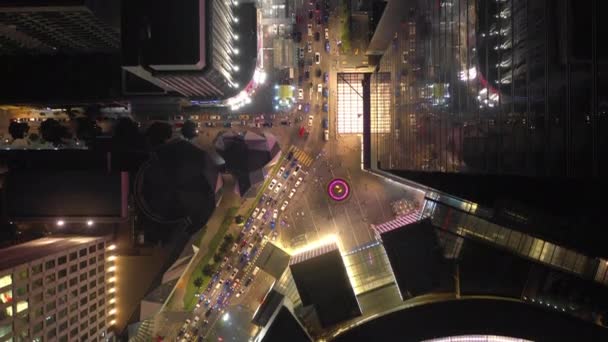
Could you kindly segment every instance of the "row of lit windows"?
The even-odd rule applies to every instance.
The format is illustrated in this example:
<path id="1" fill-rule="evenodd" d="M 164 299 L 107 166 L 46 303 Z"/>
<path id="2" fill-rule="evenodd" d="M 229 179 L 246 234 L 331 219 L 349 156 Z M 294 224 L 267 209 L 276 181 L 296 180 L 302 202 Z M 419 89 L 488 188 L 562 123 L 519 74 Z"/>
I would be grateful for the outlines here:
<path id="1" fill-rule="evenodd" d="M 606 271 L 601 268 L 607 264 L 600 260 L 591 258 L 571 250 L 537 238 L 503 227 L 469 214 L 461 213 L 439 203 L 426 200 L 425 204 L 426 212 L 430 213 L 434 225 L 451 231 L 462 236 L 473 236 L 499 245 L 525 257 L 583 276 L 586 269 L 597 269 L 595 280 L 608 286 Z M 447 221 L 446 216 L 450 215 L 451 219 Z M 603 270 L 602 276 L 597 275 Z"/>

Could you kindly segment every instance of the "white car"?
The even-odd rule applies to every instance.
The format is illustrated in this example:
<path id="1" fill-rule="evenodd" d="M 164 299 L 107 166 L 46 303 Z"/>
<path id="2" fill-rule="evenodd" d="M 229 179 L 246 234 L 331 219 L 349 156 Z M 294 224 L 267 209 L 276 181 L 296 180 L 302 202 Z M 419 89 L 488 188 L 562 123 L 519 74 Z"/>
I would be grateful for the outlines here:
<path id="1" fill-rule="evenodd" d="M 278 183 L 280 184 L 277 184 L 274 190 L 274 192 L 278 194 L 282 186 L 282 184 Z"/>
<path id="2" fill-rule="evenodd" d="M 299 177 L 295 184 L 294 185 L 295 189 L 296 188 L 301 184 L 303 179 L 301 178 L 303 177 Z"/>
<path id="3" fill-rule="evenodd" d="M 258 227 L 254 225 L 253 227 L 252 225 L 251 231 L 250 229 L 249 235 L 251 235 L 256 232 L 257 228 Z"/>
<path id="4" fill-rule="evenodd" d="M 221 116 L 217 115 L 211 115 L 210 118 L 210 120 L 221 120 Z"/>
<path id="5" fill-rule="evenodd" d="M 301 169 L 301 165 L 298 164 L 293 170 L 292 175 L 292 176 L 296 176 L 300 170 Z"/>
<path id="6" fill-rule="evenodd" d="M 298 88 L 298 98 L 299 100 L 303 100 L 304 96 L 303 91 L 304 90 L 300 88 L 299 90 Z"/>
<path id="7" fill-rule="evenodd" d="M 258 214 L 260 210 L 261 209 L 256 207 L 254 211 L 255 212 L 253 212 L 251 217 L 255 218 Z"/>
<path id="8" fill-rule="evenodd" d="M 263 208 L 257 218 L 259 220 L 261 220 L 266 212 L 267 211 L 266 208 Z"/>
<path id="9" fill-rule="evenodd" d="M 327 141 L 329 140 L 329 131 L 330 130 L 326 129 L 324 131 L 324 140 Z"/>
<path id="10" fill-rule="evenodd" d="M 312 44 L 309 42 L 307 42 L 307 49 L 308 53 L 311 53 L 312 51 Z"/>
<path id="11" fill-rule="evenodd" d="M 285 167 L 282 166 L 279 170 L 279 173 L 278 171 L 277 176 L 281 176 L 285 171 Z"/>
<path id="12" fill-rule="evenodd" d="M 320 54 L 321 53 L 317 52 L 315 54 L 315 64 L 320 64 L 321 56 L 320 58 Z"/>
<path id="13" fill-rule="evenodd" d="M 313 122 L 313 116 L 311 115 L 310 114 L 308 122 L 308 126 L 312 126 Z"/>
<path id="14" fill-rule="evenodd" d="M 323 86 L 320 82 L 317 87 L 317 91 L 320 93 L 322 93 L 323 89 Z"/>
<path id="15" fill-rule="evenodd" d="M 288 201 L 284 201 L 280 209 L 282 211 L 284 211 L 286 208 L 288 204 Z"/>
<path id="16" fill-rule="evenodd" d="M 274 219 L 276 220 L 278 216 L 278 210 L 276 209 L 274 209 L 273 214 L 273 219 Z"/>
<path id="17" fill-rule="evenodd" d="M 238 247 L 238 244 L 236 243 L 234 243 L 231 249 L 231 252 L 235 252 Z"/>
<path id="18" fill-rule="evenodd" d="M 295 195 L 296 191 L 295 187 L 294 190 L 293 188 L 288 196 L 289 199 L 290 197 L 290 199 Z"/>
<path id="19" fill-rule="evenodd" d="M 312 24 L 308 24 L 307 26 L 308 32 L 308 36 L 311 37 L 313 36 L 313 28 Z"/>
<path id="20" fill-rule="evenodd" d="M 324 33 L 325 31 L 325 38 L 326 40 L 329 39 L 329 32 L 328 28 L 325 28 Z"/>
<path id="21" fill-rule="evenodd" d="M 274 188 L 277 183 L 277 180 L 275 179 L 273 179 L 270 184 L 268 189 L 271 190 Z"/>

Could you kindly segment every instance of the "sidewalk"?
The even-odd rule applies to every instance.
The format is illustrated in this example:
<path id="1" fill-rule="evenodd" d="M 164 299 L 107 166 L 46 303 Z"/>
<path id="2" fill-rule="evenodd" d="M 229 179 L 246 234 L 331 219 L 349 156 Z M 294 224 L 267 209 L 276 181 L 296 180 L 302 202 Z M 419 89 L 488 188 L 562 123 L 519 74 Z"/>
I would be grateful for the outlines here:
<path id="1" fill-rule="evenodd" d="M 240 200 L 238 195 L 233 191 L 234 187 L 234 182 L 232 177 L 224 177 L 224 190 L 223 197 L 218 207 L 217 207 L 206 225 L 207 229 L 204 234 L 199 246 L 199 251 L 190 265 L 190 266 L 184 273 L 177 284 L 175 291 L 167 305 L 166 310 L 183 310 L 184 297 L 187 285 L 195 268 L 208 251 L 208 246 L 210 242 L 217 233 L 225 216 L 228 209 L 232 207 L 239 206 Z M 190 248 L 189 245 L 184 248 Z"/>
<path id="2" fill-rule="evenodd" d="M 185 271 L 179 282 L 176 284 L 176 288 L 174 293 L 167 305 L 166 310 L 176 311 L 180 311 L 184 309 L 183 304 L 188 282 L 190 282 L 194 268 L 208 252 L 209 244 L 217 233 L 225 217 L 227 210 L 233 207 L 239 207 L 237 215 L 246 215 L 256 199 L 254 198 L 241 199 L 234 191 L 234 178 L 230 177 L 224 177 L 224 194 L 219 206 L 215 210 L 213 214 L 206 225 L 207 230 L 204 234 L 199 247 L 199 252 L 191 263 L 189 268 Z M 240 228 L 233 223 L 227 231 L 236 236 Z M 185 247 L 190 249 L 190 246 Z"/>

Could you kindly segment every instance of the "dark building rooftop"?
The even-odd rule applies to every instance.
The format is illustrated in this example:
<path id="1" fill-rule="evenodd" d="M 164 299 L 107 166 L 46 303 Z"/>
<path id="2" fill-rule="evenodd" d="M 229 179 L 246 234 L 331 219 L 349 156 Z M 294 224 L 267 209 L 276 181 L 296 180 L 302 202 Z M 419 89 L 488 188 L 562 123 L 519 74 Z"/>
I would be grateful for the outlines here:
<path id="1" fill-rule="evenodd" d="M 102 171 L 71 171 L 55 172 L 46 170 L 42 172 L 28 171 L 9 172 L 4 191 L 7 217 L 15 221 L 28 220 L 60 219 L 70 220 L 77 219 L 118 220 L 127 217 L 125 197 L 122 192 L 128 192 L 128 175 L 121 173 L 109 173 Z"/>
<path id="2" fill-rule="evenodd" d="M 276 316 L 268 328 L 261 340 L 261 342 L 283 342 L 287 341 L 294 342 L 311 342 L 312 340 L 308 335 L 304 329 L 298 322 L 296 318 L 292 314 L 285 306 L 281 306 Z"/>
<path id="3" fill-rule="evenodd" d="M 322 326 L 326 327 L 359 316 L 361 313 L 358 302 L 351 285 L 339 250 L 336 243 L 307 252 L 293 256 L 289 266 L 297 289 L 304 306 L 313 305 Z"/>
<path id="4" fill-rule="evenodd" d="M 453 285 L 452 272 L 453 264 L 444 258 L 432 225 L 429 220 L 408 225 L 404 227 L 391 230 L 380 235 L 401 294 L 404 299 L 428 293 L 434 291 L 453 291 Z"/>
<path id="5" fill-rule="evenodd" d="M 149 161 L 142 166 L 137 176 L 135 186 L 136 198 L 140 207 L 149 217 L 161 222 L 174 222 L 186 220 L 190 224 L 200 228 L 210 217 L 216 205 L 216 191 L 221 190 L 221 180 L 215 164 L 211 160 L 207 153 L 186 140 L 175 140 L 160 146 L 153 152 Z"/>
<path id="6" fill-rule="evenodd" d="M 244 195 L 252 186 L 264 180 L 263 168 L 273 161 L 280 152 L 280 147 L 275 136 L 268 133 L 262 135 L 248 131 L 244 133 L 239 133 L 231 131 L 218 136 L 215 142 L 215 147 L 218 154 L 224 159 L 226 171 L 235 175 L 238 181 L 238 191 L 240 195 Z"/>
<path id="7" fill-rule="evenodd" d="M 265 296 L 263 301 L 258 308 L 254 314 L 252 319 L 252 323 L 259 326 L 266 326 L 266 325 L 272 317 L 273 315 L 282 304 L 283 298 L 284 300 L 284 295 L 273 289 L 271 289 Z"/>
<path id="8" fill-rule="evenodd" d="M 559 312 L 512 301 L 504 301 L 492 299 L 462 299 L 424 304 L 393 312 L 354 327 L 335 337 L 332 341 L 390 341 L 394 340 L 418 342 L 423 340 L 442 337 L 468 335 L 496 335 L 523 338 L 537 342 L 574 341 L 601 341 L 608 340 L 608 331 L 591 323 L 577 320 Z"/>

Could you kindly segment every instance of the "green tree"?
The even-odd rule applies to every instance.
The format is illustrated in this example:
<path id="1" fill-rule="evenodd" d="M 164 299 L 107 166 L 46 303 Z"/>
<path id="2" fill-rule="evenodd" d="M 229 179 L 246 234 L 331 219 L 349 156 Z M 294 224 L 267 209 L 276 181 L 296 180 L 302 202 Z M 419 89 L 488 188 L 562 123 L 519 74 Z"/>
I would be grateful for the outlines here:
<path id="1" fill-rule="evenodd" d="M 70 135 L 66 127 L 61 125 L 58 121 L 52 118 L 48 118 L 40 124 L 39 131 L 45 141 L 52 143 L 54 145 L 60 145 L 63 138 L 68 138 Z"/>
<path id="2" fill-rule="evenodd" d="M 187 139 L 190 140 L 194 138 L 198 135 L 197 125 L 193 121 L 187 120 L 182 127 L 181 130 L 182 135 Z"/>
<path id="3" fill-rule="evenodd" d="M 29 130 L 29 126 L 27 123 L 23 122 L 22 123 L 14 121 L 11 121 L 9 127 L 9 132 L 13 139 L 23 139 L 28 132 Z"/>
<path id="4" fill-rule="evenodd" d="M 234 240 L 234 236 L 230 234 L 226 234 L 224 237 L 224 241 L 228 244 L 232 243 Z"/>
<path id="5" fill-rule="evenodd" d="M 203 279 L 200 277 L 198 277 L 194 279 L 194 284 L 197 288 L 202 286 L 203 282 Z"/>
<path id="6" fill-rule="evenodd" d="M 213 266 L 211 264 L 207 264 L 203 267 L 202 272 L 203 274 L 207 276 L 211 276 L 213 274 L 214 270 Z"/>
<path id="7" fill-rule="evenodd" d="M 216 253 L 213 257 L 215 263 L 217 263 L 221 261 L 222 259 L 222 255 L 220 253 Z"/>

